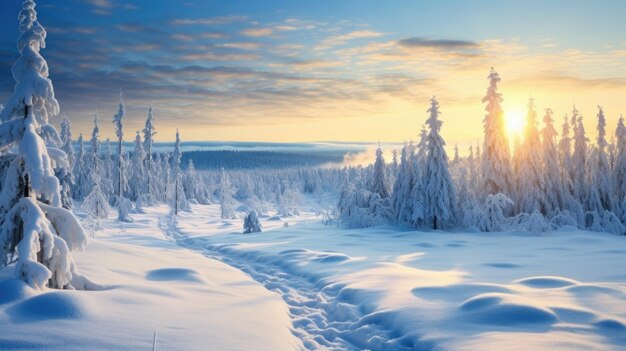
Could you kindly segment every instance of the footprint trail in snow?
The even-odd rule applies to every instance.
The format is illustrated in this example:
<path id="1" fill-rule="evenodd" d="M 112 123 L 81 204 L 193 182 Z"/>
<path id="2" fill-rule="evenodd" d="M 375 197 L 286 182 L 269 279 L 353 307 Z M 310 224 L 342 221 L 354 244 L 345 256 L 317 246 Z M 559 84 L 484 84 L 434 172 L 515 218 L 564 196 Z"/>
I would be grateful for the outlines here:
<path id="1" fill-rule="evenodd" d="M 234 250 L 227 245 L 213 245 L 200 238 L 188 238 L 181 234 L 176 227 L 176 223 L 168 218 L 161 218 L 160 225 L 165 234 L 179 245 L 188 249 L 200 252 L 208 258 L 219 260 L 244 272 L 270 290 L 279 294 L 288 306 L 293 325 L 292 333 L 300 339 L 307 350 L 391 350 L 411 350 L 415 349 L 409 340 L 385 328 L 381 323 L 382 315 L 377 313 L 365 314 L 357 306 L 342 298 L 341 287 L 333 284 L 314 283 L 301 276 L 294 274 L 271 262 L 261 262 L 253 255 Z"/>

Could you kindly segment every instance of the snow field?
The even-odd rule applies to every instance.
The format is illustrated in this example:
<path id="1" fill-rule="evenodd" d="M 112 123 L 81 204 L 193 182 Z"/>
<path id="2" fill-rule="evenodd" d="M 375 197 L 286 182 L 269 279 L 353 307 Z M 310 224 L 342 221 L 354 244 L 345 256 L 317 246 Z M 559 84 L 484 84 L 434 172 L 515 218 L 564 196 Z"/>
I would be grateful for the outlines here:
<path id="1" fill-rule="evenodd" d="M 231 267 L 181 248 L 169 241 L 159 229 L 159 220 L 166 220 L 170 209 L 164 206 L 147 209 L 144 215 L 134 214 L 135 223 L 121 224 L 111 219 L 102 221 L 103 230 L 97 232 L 85 251 L 74 254 L 81 273 L 102 286 L 100 291 L 61 291 L 49 289 L 37 292 L 13 276 L 13 266 L 0 271 L 0 321 L 3 331 L 0 335 L 0 350 L 44 349 L 49 350 L 151 350 L 155 329 L 157 333 L 157 350 L 249 350 L 253 349 L 284 350 L 302 349 L 302 344 L 290 331 L 291 325 L 287 308 L 278 296 L 268 291 L 245 274 Z"/>
<path id="2" fill-rule="evenodd" d="M 626 350 L 626 276 L 621 271 L 623 237 L 602 233 L 592 233 L 569 228 L 543 235 L 516 233 L 459 233 L 407 231 L 387 226 L 355 230 L 349 230 L 318 224 L 310 213 L 294 218 L 285 218 L 290 227 L 284 228 L 281 221 L 262 220 L 265 233 L 240 234 L 241 221 L 212 220 L 219 217 L 219 206 L 194 206 L 193 213 L 181 214 L 177 224 L 177 242 L 183 246 L 203 251 L 207 256 L 217 258 L 246 272 L 269 289 L 278 292 L 289 306 L 294 330 L 308 348 L 391 350 L 397 349 L 422 350 Z"/>

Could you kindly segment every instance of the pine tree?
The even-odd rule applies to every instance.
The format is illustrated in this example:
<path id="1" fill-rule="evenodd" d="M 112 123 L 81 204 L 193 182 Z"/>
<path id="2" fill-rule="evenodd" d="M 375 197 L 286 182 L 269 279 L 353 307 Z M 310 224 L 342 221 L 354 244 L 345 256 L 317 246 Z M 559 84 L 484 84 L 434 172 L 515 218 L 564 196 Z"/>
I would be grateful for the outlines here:
<path id="1" fill-rule="evenodd" d="M 39 52 L 45 46 L 46 30 L 38 23 L 34 0 L 25 0 L 18 16 L 21 34 L 18 43 L 19 57 L 12 69 L 16 84 L 14 92 L 0 116 L 0 147 L 14 146 L 15 152 L 5 156 L 13 158 L 4 172 L 0 202 L 0 269 L 15 261 L 15 275 L 34 288 L 72 288 L 72 280 L 78 276 L 70 251 L 84 248 L 86 237 L 79 222 L 70 211 L 62 208 L 61 187 L 52 167 L 52 160 L 58 165 L 67 165 L 66 154 L 49 154 L 48 149 L 38 131 L 48 124 L 48 116 L 57 116 L 59 109 L 52 83 L 48 77 L 48 65 Z"/>
<path id="2" fill-rule="evenodd" d="M 182 156 L 180 135 L 177 128 L 175 146 L 172 156 L 171 162 L 172 160 L 171 199 L 170 198 L 173 215 L 177 215 L 182 210 L 188 210 L 189 208 L 182 185 L 181 172 L 181 160 Z"/>
<path id="3" fill-rule="evenodd" d="M 120 92 L 120 99 L 118 111 L 113 117 L 113 121 L 115 128 L 116 135 L 118 139 L 117 162 L 117 169 L 116 190 L 116 194 L 118 198 L 122 198 L 124 196 L 125 182 L 125 174 L 123 158 L 123 139 L 124 135 L 123 130 L 123 121 L 125 117 L 125 107 L 123 99 L 123 93 Z"/>
<path id="4" fill-rule="evenodd" d="M 424 161 L 427 154 L 428 133 L 427 132 L 425 126 L 423 126 L 420 135 L 420 140 L 416 149 L 411 150 L 411 163 L 412 179 L 411 190 L 409 198 L 410 222 L 412 226 L 417 228 L 422 225 L 425 218 L 425 187 L 424 166 Z"/>
<path id="5" fill-rule="evenodd" d="M 509 145 L 505 133 L 504 114 L 500 104 L 503 100 L 501 95 L 498 91 L 498 84 L 501 80 L 497 72 L 492 68 L 488 77 L 490 84 L 486 95 L 482 101 L 487 103 L 486 109 L 487 113 L 484 119 L 485 138 L 481 166 L 481 177 L 483 194 L 483 198 L 490 194 L 503 193 L 507 195 L 512 188 L 512 181 L 513 177 L 511 169 Z"/>
<path id="6" fill-rule="evenodd" d="M 252 210 L 246 216 L 244 220 L 244 234 L 262 232 L 261 225 L 257 214 L 256 211 Z"/>
<path id="7" fill-rule="evenodd" d="M 153 158 L 153 149 L 154 137 L 157 133 L 154 126 L 153 108 L 151 104 L 150 106 L 144 128 L 142 132 L 144 136 L 143 147 L 146 154 L 145 159 L 145 164 L 144 166 L 146 174 L 144 193 L 146 197 L 146 202 L 151 203 L 155 202 L 158 197 L 158 188 L 157 184 L 158 180 L 156 176 L 156 164 Z"/>
<path id="8" fill-rule="evenodd" d="M 544 127 L 542 131 L 543 145 L 544 174 L 543 178 L 545 183 L 545 187 L 543 191 L 546 197 L 546 213 L 564 209 L 567 197 L 561 176 L 561 172 L 559 166 L 559 157 L 556 144 L 556 139 L 557 133 L 554 127 L 553 111 L 549 108 L 545 110 L 544 123 Z M 566 151 L 568 153 L 569 146 Z"/>
<path id="9" fill-rule="evenodd" d="M 235 208 L 234 210 L 235 201 L 233 197 L 234 193 L 232 186 L 230 182 L 230 178 L 222 167 L 219 186 L 220 205 L 221 211 L 221 219 L 235 219 Z"/>
<path id="10" fill-rule="evenodd" d="M 616 141 L 616 157 L 615 164 L 613 168 L 613 180 L 618 201 L 621 199 L 626 200 L 626 127 L 624 123 L 624 119 L 622 115 L 620 115 L 615 133 Z M 621 202 L 615 205 L 621 205 Z M 626 212 L 625 208 L 622 212 Z"/>
<path id="11" fill-rule="evenodd" d="M 389 184 L 387 179 L 387 175 L 385 162 L 382 150 L 379 143 L 379 145 L 376 151 L 376 160 L 374 165 L 371 192 L 379 194 L 382 199 L 387 199 L 390 195 Z"/>
<path id="12" fill-rule="evenodd" d="M 90 172 L 93 178 L 92 180 L 92 184 L 100 183 L 98 178 L 101 177 L 102 171 L 100 159 L 100 150 L 99 131 L 99 127 L 98 122 L 100 117 L 96 114 L 94 117 L 94 127 L 92 131 L 92 136 L 90 140 L 90 145 L 88 161 L 89 163 Z"/>
<path id="13" fill-rule="evenodd" d="M 564 115 L 564 122 L 562 128 L 561 139 L 558 146 L 560 167 L 560 175 L 563 183 L 564 189 L 567 193 L 572 194 L 572 177 L 574 173 L 572 160 L 571 149 L 571 139 L 569 136 L 570 124 L 569 124 L 567 115 Z"/>
<path id="14" fill-rule="evenodd" d="M 427 146 L 428 150 L 424 165 L 425 177 L 425 219 L 428 223 L 432 223 L 433 230 L 445 226 L 453 220 L 455 215 L 454 210 L 456 203 L 456 190 L 449 171 L 448 158 L 445 151 L 445 142 L 439 133 L 443 122 L 439 121 L 439 104 L 434 96 L 431 100 L 431 106 L 429 110 L 430 116 L 426 122 L 429 128 L 429 133 L 427 139 Z"/>
<path id="15" fill-rule="evenodd" d="M 74 199 L 82 200 L 87 195 L 85 190 L 88 185 L 87 177 L 88 171 L 86 168 L 85 163 L 84 140 L 81 132 L 77 141 L 77 143 L 79 148 L 78 153 L 73 170 L 75 177 L 75 185 L 72 191 Z"/>
<path id="16" fill-rule="evenodd" d="M 136 201 L 141 197 L 143 197 L 144 186 L 145 180 L 147 177 L 144 166 L 145 162 L 145 154 L 141 138 L 141 135 L 139 131 L 137 131 L 135 140 L 135 144 L 134 151 L 132 155 L 132 169 L 130 182 L 129 186 L 131 195 L 131 200 Z"/>
<path id="17" fill-rule="evenodd" d="M 606 118 L 603 110 L 601 106 L 598 106 L 598 121 L 597 128 L 598 132 L 597 139 L 597 163 L 593 170 L 594 184 L 598 191 L 603 208 L 609 211 L 613 211 L 614 207 L 613 201 L 614 189 L 611 177 L 611 169 L 609 164 L 609 160 L 607 152 L 608 143 L 606 139 Z"/>
<path id="18" fill-rule="evenodd" d="M 534 106 L 534 99 L 529 99 L 524 140 L 520 150 L 519 177 L 519 185 L 518 196 L 519 200 L 517 206 L 520 212 L 531 214 L 537 211 L 546 212 L 545 185 L 543 174 L 543 167 L 541 155 L 542 147 L 539 132 L 537 126 L 537 115 Z"/>
<path id="19" fill-rule="evenodd" d="M 588 140 L 585 135 L 585 130 L 583 124 L 583 116 L 579 114 L 575 108 L 573 116 L 577 117 L 574 123 L 574 149 L 572 157 L 572 162 L 573 170 L 572 181 L 573 195 L 576 200 L 582 204 L 586 203 L 587 199 L 586 183 L 587 173 L 586 175 L 587 167 L 587 142 Z"/>
<path id="20" fill-rule="evenodd" d="M 410 204 L 409 205 L 413 173 L 411 168 L 410 151 L 411 147 L 405 143 L 401 151 L 401 158 L 397 176 L 394 184 L 392 196 L 392 205 L 395 221 L 399 224 L 406 224 L 410 223 L 411 215 L 409 212 Z"/>

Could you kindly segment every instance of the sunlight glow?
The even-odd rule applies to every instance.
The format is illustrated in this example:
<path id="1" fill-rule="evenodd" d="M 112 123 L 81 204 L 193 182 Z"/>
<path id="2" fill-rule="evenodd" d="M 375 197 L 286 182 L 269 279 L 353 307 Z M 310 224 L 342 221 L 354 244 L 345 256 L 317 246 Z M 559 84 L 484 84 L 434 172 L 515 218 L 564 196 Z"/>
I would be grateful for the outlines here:
<path id="1" fill-rule="evenodd" d="M 517 137 L 522 137 L 524 130 L 526 122 L 526 112 L 519 110 L 513 110 L 505 113 L 505 126 L 507 131 L 507 135 L 510 141 L 512 141 Z"/>

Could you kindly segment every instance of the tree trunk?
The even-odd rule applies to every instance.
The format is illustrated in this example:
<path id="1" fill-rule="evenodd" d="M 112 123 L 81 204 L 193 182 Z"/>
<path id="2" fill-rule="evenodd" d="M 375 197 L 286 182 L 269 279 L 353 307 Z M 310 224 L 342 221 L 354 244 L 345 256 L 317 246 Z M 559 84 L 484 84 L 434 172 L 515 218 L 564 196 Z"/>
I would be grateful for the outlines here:
<path id="1" fill-rule="evenodd" d="M 433 229 L 437 230 L 437 216 L 434 216 L 434 218 Z"/>

